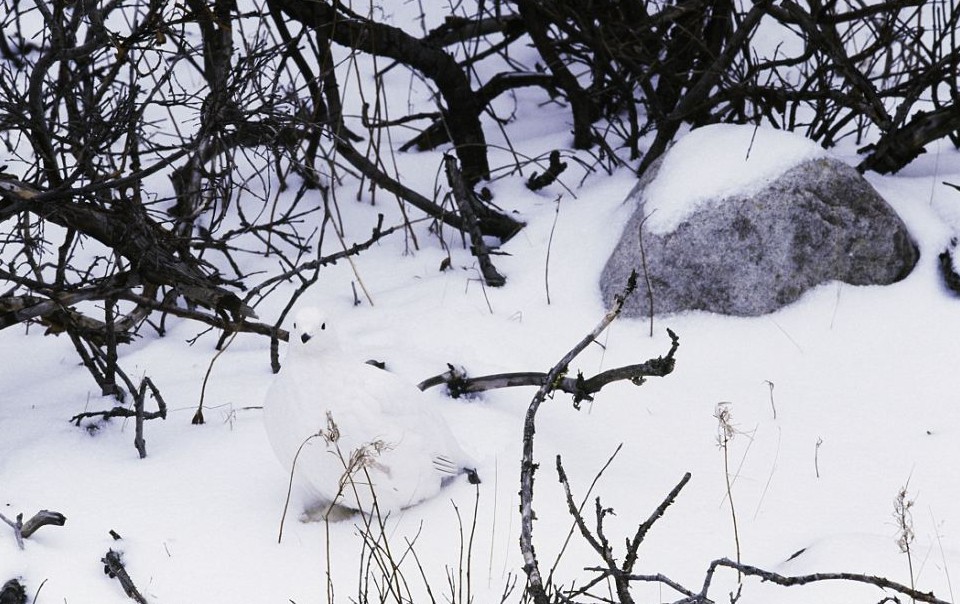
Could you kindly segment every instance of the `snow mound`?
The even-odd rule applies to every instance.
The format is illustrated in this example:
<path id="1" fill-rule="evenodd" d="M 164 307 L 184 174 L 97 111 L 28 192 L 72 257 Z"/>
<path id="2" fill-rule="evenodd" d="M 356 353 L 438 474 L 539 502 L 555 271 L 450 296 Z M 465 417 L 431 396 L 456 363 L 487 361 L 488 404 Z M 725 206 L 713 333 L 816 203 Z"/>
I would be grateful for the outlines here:
<path id="1" fill-rule="evenodd" d="M 653 233 L 664 234 L 672 231 L 710 200 L 720 200 L 737 195 L 752 195 L 793 167 L 806 161 L 827 155 L 826 151 L 814 142 L 791 132 L 747 125 L 718 124 L 698 128 L 679 140 L 665 155 L 656 177 L 644 190 L 646 226 Z"/>

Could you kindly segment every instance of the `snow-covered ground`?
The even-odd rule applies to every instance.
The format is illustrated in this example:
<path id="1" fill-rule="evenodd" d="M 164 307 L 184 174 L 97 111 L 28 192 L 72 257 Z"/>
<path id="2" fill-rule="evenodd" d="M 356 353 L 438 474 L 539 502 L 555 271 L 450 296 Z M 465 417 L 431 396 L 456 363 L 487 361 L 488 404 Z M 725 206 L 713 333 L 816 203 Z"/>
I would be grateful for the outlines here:
<path id="1" fill-rule="evenodd" d="M 618 382 L 577 411 L 564 394 L 546 402 L 538 416 L 535 544 L 544 571 L 555 566 L 555 584 L 582 584 L 599 559 L 576 534 L 564 549 L 571 523 L 553 461 L 560 454 L 578 501 L 620 443 L 623 447 L 592 491 L 587 518 L 592 522 L 593 496 L 616 510 L 604 527 L 617 553 L 687 470 L 693 478 L 641 546 L 636 573 L 661 573 L 696 590 L 711 559 L 737 556 L 731 508 L 736 512 L 741 560 L 785 575 L 839 570 L 883 576 L 954 600 L 950 576 L 960 577 L 960 371 L 960 301 L 943 287 L 936 256 L 960 228 L 960 193 L 940 183 L 960 181 L 960 153 L 942 144 L 895 176 L 867 176 L 903 218 L 921 247 L 921 261 L 907 280 L 882 288 L 826 283 L 779 313 L 748 319 L 697 313 L 657 318 L 652 339 L 647 320 L 619 320 L 573 364 L 586 374 L 666 354 L 668 326 L 681 337 L 675 373 L 639 387 Z M 150 602 L 327 602 L 329 569 L 337 603 L 382 589 L 356 519 L 331 525 L 300 523 L 291 512 L 277 541 L 288 481 L 265 438 L 260 405 L 271 380 L 268 339 L 241 334 L 213 366 L 205 395 L 206 425 L 190 425 L 219 334 L 207 333 L 188 346 L 202 326 L 168 318 L 168 334 L 160 339 L 149 329 L 122 351 L 121 364 L 132 377 L 151 376 L 170 407 L 169 418 L 146 423 L 148 457 L 140 461 L 133 446 L 133 423 L 119 420 L 76 427 L 67 420 L 79 412 L 109 408 L 65 337 L 42 336 L 38 326 L 0 331 L 0 513 L 9 518 L 47 508 L 67 515 L 65 527 L 43 527 L 19 551 L 10 530 L 0 524 L 0 582 L 19 575 L 37 602 L 126 602 L 118 583 L 103 574 L 100 560 L 110 547 L 122 551 L 130 576 Z M 564 179 L 576 196 L 557 185 L 531 194 L 519 175 L 490 183 L 496 202 L 528 224 L 493 260 L 508 280 L 504 288 L 483 287 L 474 258 L 450 235 L 452 270 L 439 270 L 447 253 L 422 222 L 415 226 L 419 250 L 399 232 L 347 262 L 325 268 L 300 305 L 317 305 L 337 317 L 345 343 L 357 354 L 386 361 L 390 369 L 415 383 L 446 370 L 446 362 L 462 365 L 473 375 L 512 371 L 546 371 L 603 316 L 597 279 L 631 209 L 622 202 L 636 181 L 630 170 L 584 176 L 572 161 Z M 518 497 L 522 421 L 534 389 L 516 388 L 447 404 L 445 414 L 464 448 L 479 461 L 480 487 L 459 481 L 435 498 L 388 518 L 379 547 L 388 547 L 419 603 L 428 584 L 435 600 L 497 602 L 513 575 L 521 592 Z M 841 583 L 785 588 L 746 579 L 741 602 L 878 602 L 884 595 L 874 587 Z M 533 156 L 570 145 L 569 115 L 562 107 L 520 108 L 529 132 L 511 139 L 520 152 Z M 401 220 L 394 201 L 380 194 L 377 205 L 353 201 L 352 192 L 338 200 L 348 242 L 365 240 L 381 211 L 390 225 Z M 428 192 L 442 170 L 440 153 L 396 154 L 399 172 L 410 186 Z M 906 486 L 915 537 L 909 557 L 899 549 L 893 501 Z M 733 497 L 729 499 L 715 413 L 722 403 L 738 430 L 728 447 Z M 665 587 L 636 585 L 637 601 L 671 601 L 681 597 Z M 719 602 L 736 586 L 736 573 L 720 571 L 710 594 Z M 279 294 L 256 309 L 265 323 L 273 322 L 286 300 Z M 691 181 L 722 165 L 704 161 L 688 166 Z M 358 274 L 374 303 L 352 304 Z M 755 154 L 787 153 L 784 146 L 755 147 Z M 509 156 L 496 150 L 492 165 L 507 165 Z M 855 164 L 852 149 L 832 151 Z"/>

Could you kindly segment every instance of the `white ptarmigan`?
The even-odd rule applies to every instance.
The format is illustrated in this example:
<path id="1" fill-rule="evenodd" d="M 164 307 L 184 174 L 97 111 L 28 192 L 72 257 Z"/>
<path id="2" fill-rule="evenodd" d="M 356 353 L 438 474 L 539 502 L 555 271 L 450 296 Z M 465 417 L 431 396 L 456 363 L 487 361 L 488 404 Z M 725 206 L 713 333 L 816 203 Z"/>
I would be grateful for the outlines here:
<path id="1" fill-rule="evenodd" d="M 437 494 L 441 487 L 460 474 L 466 474 L 471 482 L 479 482 L 473 462 L 460 446 L 442 416 L 432 406 L 435 401 L 397 375 L 362 362 L 346 358 L 330 320 L 318 309 L 308 308 L 297 313 L 284 364 L 265 397 L 264 421 L 268 438 L 283 466 L 289 471 L 296 461 L 293 486 L 307 495 L 307 519 L 323 519 L 329 510 L 374 512 L 374 502 L 380 513 L 407 508 Z"/>

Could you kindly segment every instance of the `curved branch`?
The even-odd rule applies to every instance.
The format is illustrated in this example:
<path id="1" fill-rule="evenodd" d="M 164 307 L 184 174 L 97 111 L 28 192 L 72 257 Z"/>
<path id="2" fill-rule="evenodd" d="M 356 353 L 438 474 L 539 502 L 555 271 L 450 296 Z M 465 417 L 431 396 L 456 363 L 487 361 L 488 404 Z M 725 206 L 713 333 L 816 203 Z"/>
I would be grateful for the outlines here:
<path id="1" fill-rule="evenodd" d="M 397 60 L 422 73 L 434 81 L 446 104 L 442 111 L 466 178 L 472 184 L 489 177 L 490 170 L 486 153 L 486 141 L 479 119 L 480 111 L 479 102 L 465 74 L 453 57 L 440 48 L 423 42 L 398 28 L 370 20 L 349 12 L 337 3 L 337 8 L 321 1 L 307 2 L 300 0 L 270 0 L 270 4 L 278 7 L 290 17 L 308 26 L 323 29 L 329 38 L 339 44 L 360 51 Z"/>
<path id="2" fill-rule="evenodd" d="M 549 18 L 544 13 L 544 9 L 541 4 L 527 0 L 516 0 L 517 9 L 533 42 L 556 81 L 557 86 L 563 89 L 570 103 L 573 116 L 574 139 L 573 146 L 578 149 L 590 149 L 594 142 L 592 124 L 596 116 L 593 104 L 586 90 L 582 87 L 574 74 L 570 71 L 564 58 L 558 51 L 548 32 Z"/>
<path id="3" fill-rule="evenodd" d="M 855 573 L 817 573 L 808 575 L 792 576 L 787 576 L 764 570 L 760 568 L 736 562 L 726 558 L 722 558 L 711 563 L 708 575 L 709 577 L 717 566 L 728 567 L 748 576 L 755 576 L 781 586 L 792 586 L 824 581 L 843 581 L 861 583 L 872 585 L 882 589 L 889 589 L 905 595 L 916 601 L 925 602 L 933 604 L 948 604 L 947 601 L 936 598 L 932 592 L 924 592 L 882 577 Z"/>

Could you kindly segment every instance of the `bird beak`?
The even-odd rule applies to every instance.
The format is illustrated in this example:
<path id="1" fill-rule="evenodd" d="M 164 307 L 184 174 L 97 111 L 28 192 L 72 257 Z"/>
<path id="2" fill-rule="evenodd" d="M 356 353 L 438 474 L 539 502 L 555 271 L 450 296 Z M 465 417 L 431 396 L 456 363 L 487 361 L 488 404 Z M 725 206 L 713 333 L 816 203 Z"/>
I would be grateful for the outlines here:
<path id="1" fill-rule="evenodd" d="M 309 334 L 305 333 L 301 335 L 301 339 L 302 343 L 306 343 L 310 340 L 312 336 Z"/>

